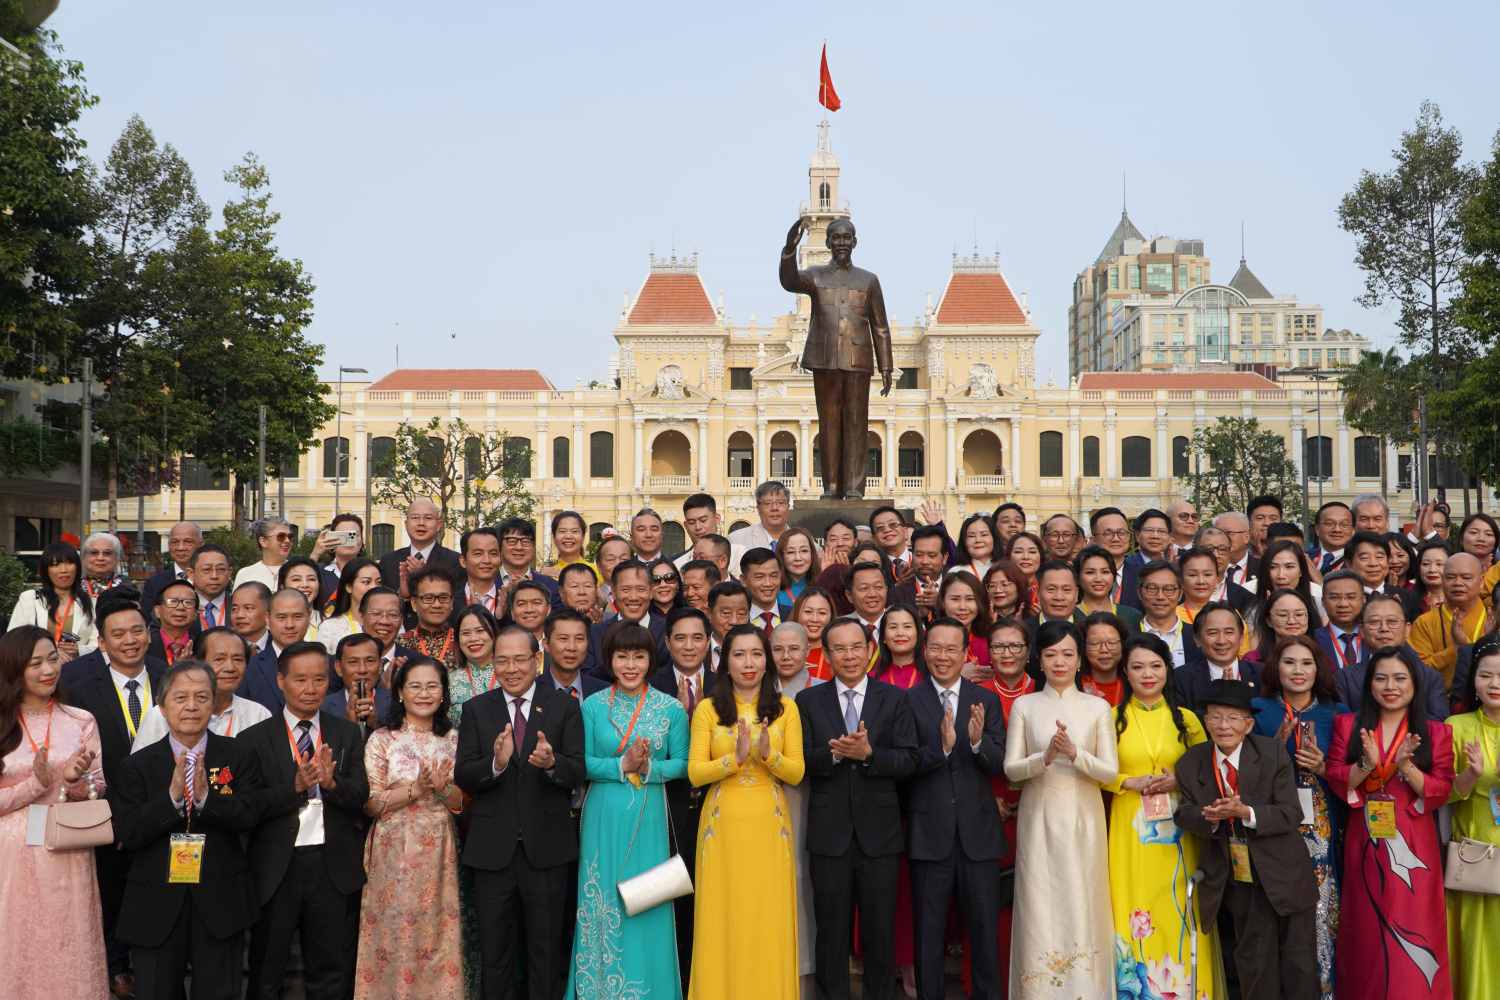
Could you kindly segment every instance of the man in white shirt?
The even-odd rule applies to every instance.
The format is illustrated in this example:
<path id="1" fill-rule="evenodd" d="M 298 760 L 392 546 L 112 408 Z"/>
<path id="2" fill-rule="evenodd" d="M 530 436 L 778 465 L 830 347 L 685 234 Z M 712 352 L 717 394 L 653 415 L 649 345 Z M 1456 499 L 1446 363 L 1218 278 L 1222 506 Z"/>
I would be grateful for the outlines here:
<path id="1" fill-rule="evenodd" d="M 455 610 L 456 615 L 463 609 L 478 603 L 493 614 L 499 614 L 499 588 L 496 580 L 502 561 L 500 536 L 496 529 L 481 527 L 464 532 L 460 544 L 460 564 L 466 576 L 461 602 Z"/>
<path id="2" fill-rule="evenodd" d="M 656 511 L 649 508 L 643 508 L 632 517 L 630 528 L 630 542 L 636 558 L 647 563 L 662 555 L 663 525 L 662 518 Z"/>
<path id="3" fill-rule="evenodd" d="M 208 663 L 215 675 L 215 699 L 208 727 L 211 733 L 233 739 L 250 727 L 270 717 L 271 713 L 262 705 L 234 694 L 243 680 L 249 659 L 250 645 L 226 626 L 218 626 L 198 634 L 193 643 L 193 656 Z M 145 714 L 131 746 L 132 754 L 154 744 L 167 734 L 168 727 L 159 707 L 153 705 Z"/>
<path id="4" fill-rule="evenodd" d="M 881 565 L 873 562 L 855 562 L 850 565 L 846 580 L 846 596 L 854 608 L 855 614 L 869 632 L 873 641 L 878 643 L 889 590 L 889 582 Z"/>
<path id="5" fill-rule="evenodd" d="M 1139 578 L 1138 592 L 1143 608 L 1142 631 L 1155 635 L 1164 641 L 1172 652 L 1174 668 L 1180 668 L 1185 664 L 1190 642 L 1182 619 L 1178 614 L 1178 604 L 1181 594 L 1181 583 L 1177 570 L 1167 563 L 1149 563 L 1142 568 Z"/>
<path id="6" fill-rule="evenodd" d="M 778 481 L 769 480 L 756 487 L 755 496 L 759 522 L 732 532 L 729 537 L 730 543 L 748 548 L 759 547 L 773 548 L 788 525 L 790 506 L 790 496 L 785 486 Z"/>
<path id="7" fill-rule="evenodd" d="M 718 569 L 722 580 L 736 578 L 739 568 L 738 561 L 732 558 L 737 547 L 722 535 L 710 534 L 699 538 L 693 543 L 692 554 L 694 560 L 700 559 L 713 563 Z"/>

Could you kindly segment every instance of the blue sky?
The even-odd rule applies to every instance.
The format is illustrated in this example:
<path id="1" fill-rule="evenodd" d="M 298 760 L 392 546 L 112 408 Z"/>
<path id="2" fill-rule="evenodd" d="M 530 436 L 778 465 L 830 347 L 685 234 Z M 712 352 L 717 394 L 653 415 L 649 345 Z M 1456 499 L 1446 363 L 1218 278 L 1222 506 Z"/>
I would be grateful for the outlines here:
<path id="1" fill-rule="evenodd" d="M 1073 276 L 1095 257 L 1119 216 L 1121 171 L 1128 173 L 1130 216 L 1146 234 L 1204 238 L 1219 281 L 1233 274 L 1244 220 L 1251 266 L 1272 290 L 1324 305 L 1326 323 L 1392 342 L 1391 315 L 1357 306 L 1362 281 L 1334 208 L 1364 168 L 1387 169 L 1389 152 L 1425 97 L 1438 102 L 1474 160 L 1486 156 L 1500 121 L 1500 64 L 1493 58 L 1500 11 L 1493 3 L 1108 5 L 897 4 L 391 4 L 263 0 L 246 13 L 200 0 L 65 0 L 51 23 L 101 99 L 81 127 L 98 159 L 133 112 L 186 156 L 215 209 L 228 193 L 221 172 L 253 149 L 270 168 L 285 254 L 303 259 L 319 286 L 310 337 L 328 344 L 327 362 L 388 371 L 399 342 L 404 366 L 537 367 L 562 387 L 605 372 L 621 300 L 644 279 L 648 252 L 700 251 L 703 279 L 738 323 L 790 308 L 773 272 L 776 252 L 806 190 L 806 167 L 815 139 L 818 48 L 825 37 L 844 108 L 834 116 L 833 142 L 861 239 L 857 260 L 880 274 L 893 320 L 906 324 L 944 287 L 954 249 L 997 250 L 1013 288 L 1028 293 L 1041 337 L 1037 373 L 1066 381 L 1066 312 Z"/>

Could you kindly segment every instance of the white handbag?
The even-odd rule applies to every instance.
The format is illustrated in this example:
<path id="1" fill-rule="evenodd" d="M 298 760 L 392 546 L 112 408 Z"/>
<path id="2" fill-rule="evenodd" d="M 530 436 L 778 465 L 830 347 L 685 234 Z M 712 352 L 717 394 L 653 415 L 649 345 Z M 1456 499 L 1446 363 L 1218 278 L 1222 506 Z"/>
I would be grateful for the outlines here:
<path id="1" fill-rule="evenodd" d="M 1447 850 L 1447 861 L 1445 877 L 1445 888 L 1454 891 L 1494 895 L 1500 895 L 1500 846 L 1466 838 L 1458 838 L 1449 842 Z"/>
<path id="2" fill-rule="evenodd" d="M 694 893 L 694 887 L 685 863 L 676 847 L 675 829 L 666 802 L 665 789 L 663 789 L 663 807 L 673 852 L 666 860 L 635 876 L 620 881 L 617 887 L 627 915 L 634 916 L 677 898 Z M 626 861 L 632 852 L 639 829 L 640 818 L 638 814 L 636 828 L 625 856 Z"/>

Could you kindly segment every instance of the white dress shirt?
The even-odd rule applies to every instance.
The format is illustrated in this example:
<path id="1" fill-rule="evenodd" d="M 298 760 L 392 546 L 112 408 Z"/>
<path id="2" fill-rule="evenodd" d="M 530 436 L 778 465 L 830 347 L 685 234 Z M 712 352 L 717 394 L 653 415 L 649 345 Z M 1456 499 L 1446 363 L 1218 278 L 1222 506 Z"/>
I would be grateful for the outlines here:
<path id="1" fill-rule="evenodd" d="M 503 692 L 506 718 L 513 725 L 515 715 L 518 707 L 523 721 L 529 725 L 536 694 L 536 685 L 534 681 L 525 692 L 518 696 L 513 696 L 507 692 Z M 517 741 L 513 745 L 512 759 L 523 753 L 522 745 Z M 493 758 L 491 764 L 493 776 L 498 776 L 502 771 L 494 768 Z M 516 703 L 517 698 L 521 699 L 519 707 Z M 623 754 L 620 762 L 623 768 Z M 621 772 L 621 781 L 625 780 Z"/>
<path id="2" fill-rule="evenodd" d="M 1215 746 L 1213 753 L 1214 765 L 1224 783 L 1225 789 L 1230 788 L 1228 774 L 1224 767 L 1226 759 L 1238 773 L 1243 745 L 1243 741 L 1232 753 L 1226 756 Z M 1250 812 L 1249 818 L 1240 822 L 1248 829 L 1256 829 L 1256 820 L 1253 807 L 1248 807 Z"/>
<path id="3" fill-rule="evenodd" d="M 1141 627 L 1143 631 L 1161 638 L 1168 645 L 1172 652 L 1175 669 L 1183 666 L 1185 662 L 1185 644 L 1183 635 L 1184 623 L 1177 617 L 1172 628 L 1165 630 L 1160 630 L 1153 626 L 1148 619 L 1143 619 Z"/>
<path id="4" fill-rule="evenodd" d="M 869 683 L 868 675 L 865 675 L 857 685 L 851 688 L 840 679 L 834 678 L 835 690 L 837 695 L 839 717 L 843 720 L 848 702 L 846 692 L 854 691 L 853 703 L 855 712 L 862 721 L 863 711 L 863 706 Z"/>
<path id="5" fill-rule="evenodd" d="M 931 683 L 938 696 L 940 706 L 944 709 L 945 715 L 950 706 L 954 714 L 954 725 L 957 733 L 966 733 L 968 724 L 966 719 L 960 720 L 958 716 L 958 708 L 962 678 L 956 679 L 951 687 L 946 687 L 934 677 Z M 978 752 L 979 743 L 970 743 L 971 752 Z M 951 754 L 951 750 L 944 750 L 945 759 Z"/>
<path id="6" fill-rule="evenodd" d="M 278 581 L 281 565 L 270 566 L 261 561 L 254 563 L 241 568 L 235 575 L 231 589 L 235 589 L 247 582 L 259 582 L 263 584 L 274 594 L 279 590 Z"/>

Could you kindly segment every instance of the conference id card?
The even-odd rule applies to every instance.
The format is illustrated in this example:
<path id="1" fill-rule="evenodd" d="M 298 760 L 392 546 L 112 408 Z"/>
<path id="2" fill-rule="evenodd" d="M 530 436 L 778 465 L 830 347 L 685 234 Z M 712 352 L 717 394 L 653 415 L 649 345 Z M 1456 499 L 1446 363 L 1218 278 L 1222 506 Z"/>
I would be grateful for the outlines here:
<path id="1" fill-rule="evenodd" d="M 325 842 L 325 836 L 323 803 L 322 799 L 311 799 L 299 811 L 298 829 L 294 844 L 295 847 L 322 846 Z"/>
<path id="2" fill-rule="evenodd" d="M 26 846 L 44 846 L 49 808 L 47 804 L 34 804 L 28 807 L 25 841 Z"/>
<path id="3" fill-rule="evenodd" d="M 168 884 L 199 884 L 201 879 L 202 862 L 206 836 L 202 834 L 179 833 L 171 835 L 168 880 Z"/>
<path id="4" fill-rule="evenodd" d="M 1313 793 L 1311 788 L 1299 787 L 1297 791 L 1301 812 L 1300 825 L 1311 827 L 1315 822 L 1315 811 Z"/>
<path id="5" fill-rule="evenodd" d="M 1253 882 L 1250 855 L 1247 842 L 1244 838 L 1232 837 L 1229 841 L 1230 857 L 1233 876 L 1235 881 L 1243 883 Z"/>
<path id="6" fill-rule="evenodd" d="M 1365 807 L 1365 816 L 1368 833 L 1372 839 L 1391 839 L 1397 836 L 1395 801 L 1392 797 L 1386 796 L 1381 798 L 1372 797 L 1367 800 Z"/>
<path id="7" fill-rule="evenodd" d="M 1148 821 L 1160 821 L 1170 819 L 1173 813 L 1171 797 L 1170 793 L 1155 793 L 1142 796 L 1142 810 L 1144 819 Z"/>

